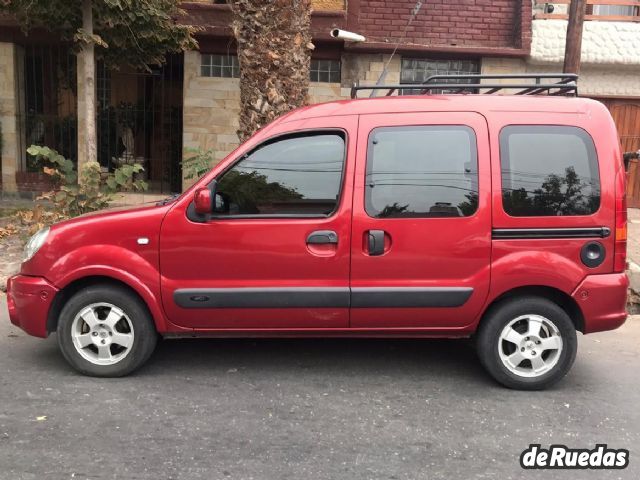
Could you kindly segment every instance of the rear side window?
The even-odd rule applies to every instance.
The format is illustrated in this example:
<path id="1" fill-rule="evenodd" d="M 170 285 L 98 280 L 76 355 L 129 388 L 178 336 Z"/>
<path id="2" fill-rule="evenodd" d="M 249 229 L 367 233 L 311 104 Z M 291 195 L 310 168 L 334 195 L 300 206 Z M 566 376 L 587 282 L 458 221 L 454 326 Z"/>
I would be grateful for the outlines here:
<path id="1" fill-rule="evenodd" d="M 477 150 L 475 132 L 467 126 L 448 125 L 444 126 L 426 126 L 386 127 L 374 129 L 369 136 L 365 191 L 365 209 L 369 216 L 377 218 L 456 217 L 470 216 L 477 210 L 478 198 Z"/>
<path id="2" fill-rule="evenodd" d="M 500 145 L 503 207 L 506 213 L 512 216 L 551 216 L 590 215 L 598 210 L 600 203 L 600 183 L 597 157 L 594 144 L 590 135 L 581 128 L 564 126 L 507 126 L 500 132 Z"/>

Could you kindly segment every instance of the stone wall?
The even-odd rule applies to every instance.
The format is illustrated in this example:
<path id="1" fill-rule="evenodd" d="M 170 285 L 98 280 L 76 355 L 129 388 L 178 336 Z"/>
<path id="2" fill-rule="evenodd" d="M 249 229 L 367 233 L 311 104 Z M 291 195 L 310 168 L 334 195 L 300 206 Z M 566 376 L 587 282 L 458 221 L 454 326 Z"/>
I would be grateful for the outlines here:
<path id="1" fill-rule="evenodd" d="M 239 145 L 237 134 L 239 109 L 239 80 L 234 78 L 226 78 L 204 77 L 200 75 L 200 53 L 196 51 L 185 52 L 184 59 L 183 156 L 188 159 L 190 149 L 214 150 L 214 162 L 218 162 Z M 390 55 L 355 55 L 345 54 L 342 60 L 342 83 L 310 83 L 309 103 L 321 103 L 350 97 L 350 88 L 353 81 L 359 78 L 365 83 L 374 84 L 380 75 Z M 395 56 L 389 67 L 389 71 L 385 81 L 389 83 L 398 83 L 400 76 L 400 56 Z M 183 188 L 190 186 L 195 179 L 183 180 Z"/>
<path id="2" fill-rule="evenodd" d="M 213 150 L 216 164 L 238 145 L 238 138 L 236 134 L 238 127 L 239 103 L 239 79 L 225 78 L 204 77 L 200 75 L 200 53 L 196 51 L 188 51 L 184 55 L 183 112 L 183 158 L 189 158 L 189 149 Z M 183 188 L 188 187 L 195 179 L 183 180 Z"/>
<path id="3" fill-rule="evenodd" d="M 583 65 L 640 65 L 640 23 L 631 22 L 586 21 L 584 25 L 581 61 Z M 566 20 L 534 20 L 530 63 L 537 64 L 562 63 L 564 56 L 567 22 Z"/>
<path id="4" fill-rule="evenodd" d="M 20 156 L 19 130 L 17 110 L 16 85 L 16 49 L 13 43 L 0 42 L 0 120 L 2 140 L 2 149 L 0 153 L 2 165 L 2 191 L 16 191 L 15 175 Z"/>

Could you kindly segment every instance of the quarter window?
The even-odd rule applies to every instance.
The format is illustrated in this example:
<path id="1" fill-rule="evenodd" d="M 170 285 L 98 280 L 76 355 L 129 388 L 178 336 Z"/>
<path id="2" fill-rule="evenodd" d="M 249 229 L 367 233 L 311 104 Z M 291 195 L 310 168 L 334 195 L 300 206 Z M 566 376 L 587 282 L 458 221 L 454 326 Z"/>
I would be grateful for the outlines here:
<path id="1" fill-rule="evenodd" d="M 279 139 L 265 144 L 246 156 L 219 179 L 217 191 L 220 195 L 217 201 L 218 209 L 223 211 L 222 215 L 276 216 L 281 215 L 308 216 L 327 216 L 334 212 L 338 204 L 345 153 L 345 142 L 342 134 L 328 132 Z"/>
<path id="2" fill-rule="evenodd" d="M 477 150 L 475 132 L 467 126 L 414 126 L 410 127 L 384 127 L 373 130 L 369 138 L 365 192 L 365 209 L 370 216 L 378 218 L 446 217 L 459 217 L 470 216 L 477 210 L 478 198 Z"/>
<path id="3" fill-rule="evenodd" d="M 580 128 L 563 126 L 507 126 L 500 132 L 500 147 L 502 178 L 502 190 L 503 206 L 506 213 L 513 216 L 555 216 L 588 215 L 597 211 L 600 204 L 600 183 L 597 157 L 593 141 L 587 132 Z"/>

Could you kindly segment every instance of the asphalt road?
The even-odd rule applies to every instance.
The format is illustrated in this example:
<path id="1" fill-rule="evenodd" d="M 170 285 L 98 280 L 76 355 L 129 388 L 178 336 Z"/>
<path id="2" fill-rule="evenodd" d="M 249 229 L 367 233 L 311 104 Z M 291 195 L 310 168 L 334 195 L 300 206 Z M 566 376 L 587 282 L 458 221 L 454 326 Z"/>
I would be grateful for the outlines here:
<path id="1" fill-rule="evenodd" d="M 443 340 L 187 340 L 162 342 L 148 365 L 134 375 L 123 379 L 92 379 L 72 373 L 58 352 L 55 337 L 44 340 L 28 337 L 8 322 L 4 297 L 0 302 L 0 479 L 192 479 L 405 479 L 640 478 L 640 391 L 639 384 L 640 318 L 632 319 L 619 331 L 580 337 L 578 358 L 570 375 L 553 390 L 531 393 L 510 391 L 495 385 L 482 370 L 468 342 Z M 518 456 L 531 443 L 564 445 L 592 449 L 597 442 L 630 450 L 630 467 L 621 471 L 522 471 Z"/>

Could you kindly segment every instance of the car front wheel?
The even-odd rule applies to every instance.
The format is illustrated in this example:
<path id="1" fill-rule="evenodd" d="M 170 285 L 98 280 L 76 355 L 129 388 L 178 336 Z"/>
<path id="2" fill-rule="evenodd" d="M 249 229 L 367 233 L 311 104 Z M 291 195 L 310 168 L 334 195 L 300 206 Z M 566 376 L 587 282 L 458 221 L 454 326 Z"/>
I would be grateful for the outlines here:
<path id="1" fill-rule="evenodd" d="M 506 300 L 496 305 L 485 316 L 479 329 L 476 345 L 480 361 L 489 373 L 500 383 L 510 388 L 528 390 L 537 390 L 546 388 L 564 377 L 574 362 L 577 350 L 576 330 L 572 321 L 565 311 L 556 304 L 546 299 L 537 297 L 524 297 Z"/>
<path id="2" fill-rule="evenodd" d="M 151 317 L 144 303 L 132 292 L 122 287 L 110 285 L 97 285 L 88 287 L 76 293 L 63 307 L 58 321 L 57 334 L 59 347 L 65 358 L 75 369 L 84 374 L 103 377 L 116 377 L 126 375 L 139 367 L 151 356 L 157 341 L 157 334 Z"/>

